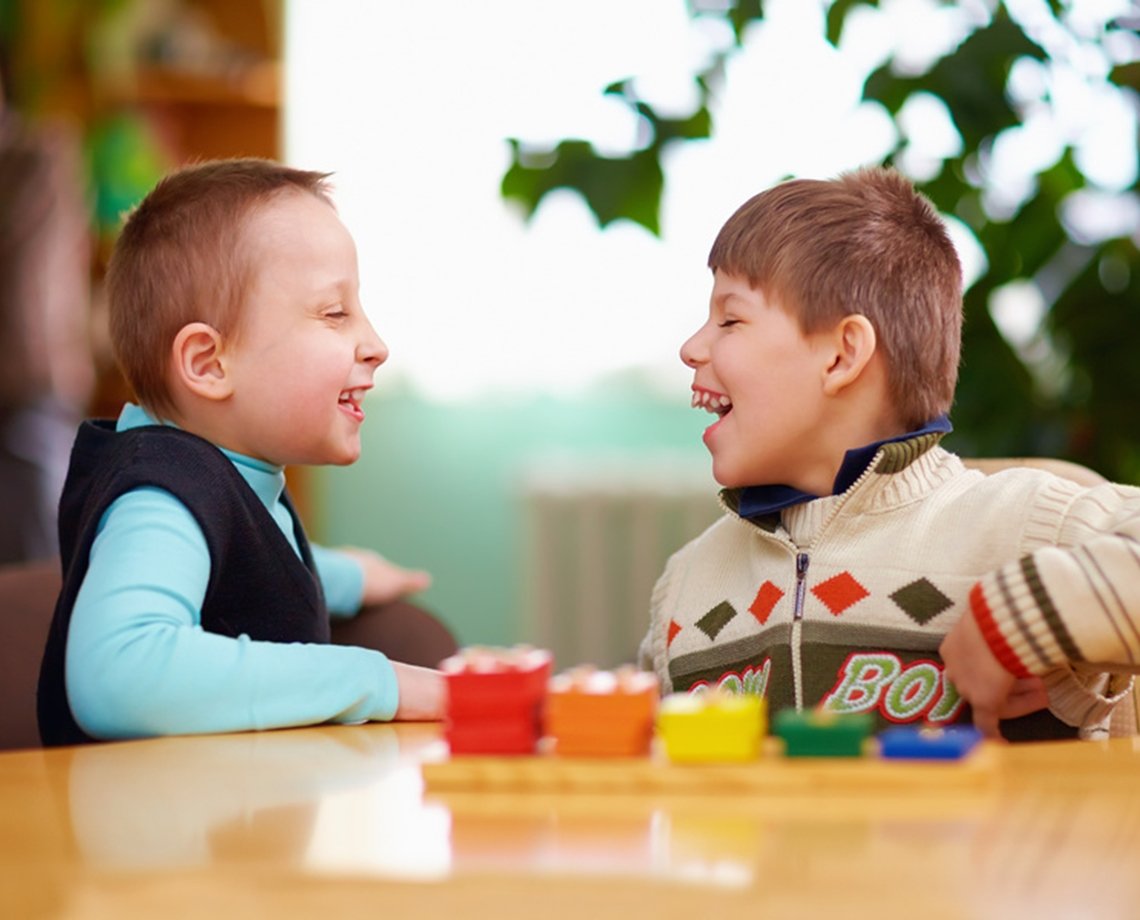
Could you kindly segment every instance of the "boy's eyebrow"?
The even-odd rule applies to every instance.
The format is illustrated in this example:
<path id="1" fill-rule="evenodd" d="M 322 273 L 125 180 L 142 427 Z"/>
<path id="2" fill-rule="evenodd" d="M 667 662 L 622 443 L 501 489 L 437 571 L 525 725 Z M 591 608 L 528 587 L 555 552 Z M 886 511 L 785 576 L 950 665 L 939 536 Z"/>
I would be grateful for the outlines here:
<path id="1" fill-rule="evenodd" d="M 712 301 L 714 306 L 723 309 L 732 301 L 744 300 L 736 291 L 721 292 L 714 296 Z"/>
<path id="2" fill-rule="evenodd" d="M 345 289 L 349 288 L 352 283 L 350 278 L 346 276 L 342 277 L 338 276 L 322 280 L 314 289 L 316 294 L 320 296 L 334 295 L 339 297 Z"/>

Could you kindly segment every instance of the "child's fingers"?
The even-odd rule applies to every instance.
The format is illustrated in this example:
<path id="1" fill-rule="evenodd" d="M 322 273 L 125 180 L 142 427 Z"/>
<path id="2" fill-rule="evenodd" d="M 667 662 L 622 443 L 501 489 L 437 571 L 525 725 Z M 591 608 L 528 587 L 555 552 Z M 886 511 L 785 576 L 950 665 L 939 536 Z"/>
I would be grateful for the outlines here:
<path id="1" fill-rule="evenodd" d="M 973 724 L 988 738 L 1001 739 L 1000 720 L 1020 717 L 1047 707 L 1048 697 L 1044 684 L 1039 677 L 1015 680 L 1010 686 L 1008 693 L 1002 701 L 996 705 L 973 702 Z"/>
<path id="2" fill-rule="evenodd" d="M 1044 684 L 1040 678 L 1026 678 L 1015 682 L 1003 704 L 999 707 L 1001 718 L 1017 718 L 1047 707 L 1049 702 L 1047 692 Z"/>
<path id="3" fill-rule="evenodd" d="M 984 737 L 991 739 L 1002 739 L 999 724 L 999 717 L 997 709 L 974 706 L 973 711 L 973 720 L 975 727 L 981 731 Z"/>
<path id="4" fill-rule="evenodd" d="M 427 589 L 430 585 L 432 580 L 431 576 L 428 572 L 420 570 L 409 570 L 404 573 L 404 590 L 410 593 Z"/>

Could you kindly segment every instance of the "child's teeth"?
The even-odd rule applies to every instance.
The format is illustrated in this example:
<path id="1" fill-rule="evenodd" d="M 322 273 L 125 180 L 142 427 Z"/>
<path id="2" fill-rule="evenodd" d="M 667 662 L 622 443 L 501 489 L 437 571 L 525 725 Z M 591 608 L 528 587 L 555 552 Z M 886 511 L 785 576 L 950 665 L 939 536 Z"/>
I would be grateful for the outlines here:
<path id="1" fill-rule="evenodd" d="M 731 399 L 726 395 L 722 395 L 703 390 L 693 390 L 691 401 L 691 406 L 695 408 L 699 407 L 703 408 L 707 411 L 717 413 L 722 409 L 730 409 L 732 405 Z"/>

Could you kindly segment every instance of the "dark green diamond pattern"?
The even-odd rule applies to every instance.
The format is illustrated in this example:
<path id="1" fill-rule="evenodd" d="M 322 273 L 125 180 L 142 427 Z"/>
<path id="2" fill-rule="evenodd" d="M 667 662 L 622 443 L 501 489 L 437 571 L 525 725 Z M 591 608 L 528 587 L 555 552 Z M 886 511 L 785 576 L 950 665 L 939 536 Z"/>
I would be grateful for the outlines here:
<path id="1" fill-rule="evenodd" d="M 924 625 L 937 615 L 950 607 L 954 603 L 926 578 L 920 578 L 895 591 L 889 596 L 899 607 L 904 612 L 919 624 Z"/>
<path id="2" fill-rule="evenodd" d="M 738 614 L 728 601 L 722 601 L 696 621 L 696 626 L 708 636 L 710 640 L 715 640 L 719 632 Z"/>

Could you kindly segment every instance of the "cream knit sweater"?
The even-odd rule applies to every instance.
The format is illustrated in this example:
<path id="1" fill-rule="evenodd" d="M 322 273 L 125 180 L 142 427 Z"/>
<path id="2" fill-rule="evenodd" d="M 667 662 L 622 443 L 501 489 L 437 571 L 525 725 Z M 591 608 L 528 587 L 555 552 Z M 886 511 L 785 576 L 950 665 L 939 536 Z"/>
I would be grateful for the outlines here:
<path id="1" fill-rule="evenodd" d="M 996 653 L 1011 672 L 1045 676 L 1053 715 L 1085 737 L 1128 731 L 1113 709 L 1128 699 L 1132 673 L 1140 669 L 1140 489 L 1109 484 L 1087 489 L 1039 470 L 1015 469 L 985 477 L 937 445 L 938 435 L 883 446 L 860 479 L 844 493 L 796 505 L 755 524 L 734 514 L 735 493 L 723 493 L 728 513 L 671 558 L 653 593 L 650 628 L 641 646 L 641 666 L 655 670 L 666 692 L 714 686 L 766 695 L 773 711 L 788 706 L 873 712 L 882 724 L 917 721 L 948 722 L 962 718 L 963 702 L 945 679 L 937 648 L 949 628 L 971 605 Z"/>

